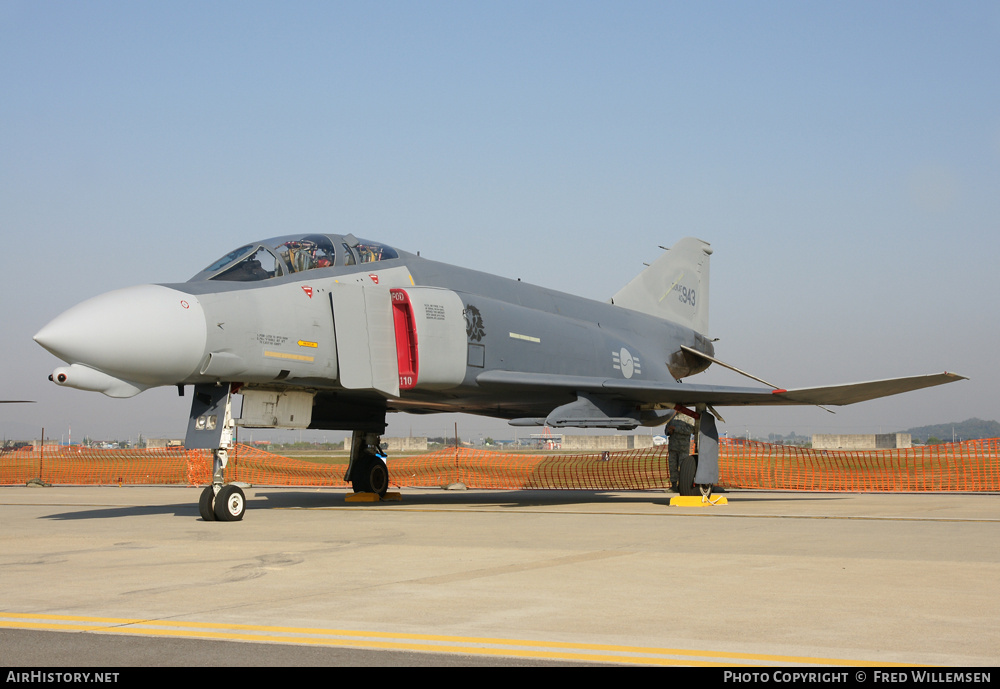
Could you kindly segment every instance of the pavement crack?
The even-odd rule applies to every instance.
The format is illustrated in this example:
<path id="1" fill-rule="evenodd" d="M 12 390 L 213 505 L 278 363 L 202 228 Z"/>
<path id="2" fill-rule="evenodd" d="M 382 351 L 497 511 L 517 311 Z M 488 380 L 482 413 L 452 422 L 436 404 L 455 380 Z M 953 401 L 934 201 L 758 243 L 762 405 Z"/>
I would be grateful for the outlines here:
<path id="1" fill-rule="evenodd" d="M 407 583 L 415 583 L 436 585 L 496 576 L 540 569 L 569 565 L 635 554 L 631 551 L 613 550 L 603 550 L 535 561 L 485 568 L 450 574 L 407 580 Z"/>

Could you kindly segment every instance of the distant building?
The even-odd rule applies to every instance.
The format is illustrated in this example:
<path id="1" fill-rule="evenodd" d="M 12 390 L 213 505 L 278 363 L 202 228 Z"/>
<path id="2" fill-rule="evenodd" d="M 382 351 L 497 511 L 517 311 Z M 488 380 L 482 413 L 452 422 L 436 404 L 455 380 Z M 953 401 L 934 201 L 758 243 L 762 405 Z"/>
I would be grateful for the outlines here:
<path id="1" fill-rule="evenodd" d="M 562 435 L 561 450 L 588 451 L 614 451 L 650 448 L 654 446 L 654 437 L 649 435 L 624 435 L 602 436 L 576 435 Z"/>
<path id="2" fill-rule="evenodd" d="M 184 439 L 152 438 L 145 438 L 147 449 L 155 449 L 178 448 L 183 447 Z"/>
<path id="3" fill-rule="evenodd" d="M 428 450 L 428 437 L 383 437 L 380 442 L 388 447 L 384 448 L 387 453 L 410 452 L 424 452 Z M 344 441 L 344 450 L 349 452 L 351 448 L 352 436 L 347 436 Z"/>
<path id="4" fill-rule="evenodd" d="M 426 452 L 428 449 L 428 437 L 397 437 L 395 438 L 382 438 L 382 442 L 387 444 L 386 452 L 392 453 L 395 452 Z"/>
<path id="5" fill-rule="evenodd" d="M 904 449 L 912 447 L 911 433 L 896 433 L 890 434 L 817 434 L 812 436 L 812 449 L 831 450 L 864 451 L 890 449 Z"/>

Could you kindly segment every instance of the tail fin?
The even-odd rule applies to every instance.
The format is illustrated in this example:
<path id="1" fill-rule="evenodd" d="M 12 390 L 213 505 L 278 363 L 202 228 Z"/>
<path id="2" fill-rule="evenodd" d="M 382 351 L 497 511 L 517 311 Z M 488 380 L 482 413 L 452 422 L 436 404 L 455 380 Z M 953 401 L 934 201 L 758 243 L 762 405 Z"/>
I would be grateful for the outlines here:
<path id="1" fill-rule="evenodd" d="M 612 297 L 611 302 L 616 305 L 677 323 L 707 335 L 708 331 L 709 295 L 709 258 L 712 252 L 710 244 L 697 238 L 687 237 L 678 241 L 671 248 Z"/>

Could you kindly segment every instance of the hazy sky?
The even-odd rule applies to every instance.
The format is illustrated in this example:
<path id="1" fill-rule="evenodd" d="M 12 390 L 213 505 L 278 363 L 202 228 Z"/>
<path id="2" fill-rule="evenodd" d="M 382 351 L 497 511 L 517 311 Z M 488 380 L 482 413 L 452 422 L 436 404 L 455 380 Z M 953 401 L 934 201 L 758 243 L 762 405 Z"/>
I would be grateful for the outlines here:
<path id="1" fill-rule="evenodd" d="M 970 377 L 969 381 L 840 409 L 835 416 L 814 408 L 722 411 L 728 432 L 887 432 L 929 423 L 999 417 L 996 300 L 1000 292 L 1000 6 L 995 2 L 484 2 L 62 2 L 1 0 L 0 19 L 0 230 L 8 253 L 2 276 L 0 398 L 34 399 L 38 404 L 0 406 L 0 433 L 9 438 L 59 436 L 183 436 L 190 397 L 178 398 L 174 388 L 151 390 L 127 401 L 55 386 L 45 378 L 60 362 L 30 339 L 40 327 L 75 302 L 133 283 L 184 281 L 223 253 L 250 240 L 293 232 L 349 232 L 451 262 L 605 300 L 676 239 L 691 234 L 713 243 L 711 332 L 718 356 L 786 388 L 950 370 Z M 391 435 L 452 433 L 454 416 L 390 418 Z M 506 424 L 461 417 L 460 434 L 513 437 Z M 735 373 L 715 370 L 690 380 L 745 385 Z"/>

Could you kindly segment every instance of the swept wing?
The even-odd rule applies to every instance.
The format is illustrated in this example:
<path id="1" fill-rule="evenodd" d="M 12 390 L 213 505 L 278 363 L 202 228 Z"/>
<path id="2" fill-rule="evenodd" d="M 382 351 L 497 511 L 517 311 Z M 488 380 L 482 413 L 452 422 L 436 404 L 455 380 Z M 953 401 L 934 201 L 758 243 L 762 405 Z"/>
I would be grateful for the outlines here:
<path id="1" fill-rule="evenodd" d="M 495 370 L 482 373 L 476 379 L 478 384 L 484 387 L 560 390 L 606 396 L 642 404 L 674 404 L 686 406 L 703 403 L 714 406 L 789 405 L 846 405 L 966 379 L 950 372 L 819 387 L 773 390 L 764 388 L 705 385 L 685 383 L 629 380 L 531 373 Z"/>

